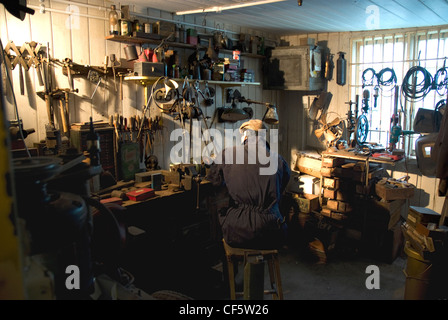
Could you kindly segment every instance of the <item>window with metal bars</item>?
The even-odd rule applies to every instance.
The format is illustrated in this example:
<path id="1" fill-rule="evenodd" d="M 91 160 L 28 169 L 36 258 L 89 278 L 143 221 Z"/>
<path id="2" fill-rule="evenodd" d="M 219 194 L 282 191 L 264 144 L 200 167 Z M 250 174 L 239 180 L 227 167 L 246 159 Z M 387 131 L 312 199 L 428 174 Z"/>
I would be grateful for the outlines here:
<path id="1" fill-rule="evenodd" d="M 448 28 L 430 30 L 422 30 L 416 29 L 399 33 L 369 36 L 351 39 L 351 55 L 349 89 L 351 97 L 359 96 L 358 116 L 364 113 L 369 121 L 369 130 L 366 141 L 379 143 L 388 148 L 391 137 L 391 129 L 395 118 L 401 129 L 402 133 L 396 141 L 395 148 L 404 150 L 408 156 L 415 156 L 415 140 L 421 135 L 413 133 L 414 119 L 419 108 L 430 109 L 434 110 L 445 105 L 447 100 L 448 40 Z"/>

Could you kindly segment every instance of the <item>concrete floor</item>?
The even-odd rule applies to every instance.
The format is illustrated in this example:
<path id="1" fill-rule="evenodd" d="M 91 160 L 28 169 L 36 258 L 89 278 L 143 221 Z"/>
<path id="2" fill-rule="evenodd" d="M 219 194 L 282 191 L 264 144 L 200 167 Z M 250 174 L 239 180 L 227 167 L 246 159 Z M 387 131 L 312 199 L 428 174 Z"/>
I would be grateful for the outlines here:
<path id="1" fill-rule="evenodd" d="M 284 296 L 284 300 L 404 300 L 404 295 L 406 278 L 403 270 L 406 270 L 406 256 L 401 255 L 394 260 L 391 264 L 382 262 L 366 257 L 347 257 L 345 258 L 337 257 L 325 263 L 318 263 L 294 250 L 284 249 L 280 253 L 281 272 Z M 366 289 L 366 280 L 370 274 L 365 272 L 368 265 L 378 265 L 380 285 L 379 289 Z"/>

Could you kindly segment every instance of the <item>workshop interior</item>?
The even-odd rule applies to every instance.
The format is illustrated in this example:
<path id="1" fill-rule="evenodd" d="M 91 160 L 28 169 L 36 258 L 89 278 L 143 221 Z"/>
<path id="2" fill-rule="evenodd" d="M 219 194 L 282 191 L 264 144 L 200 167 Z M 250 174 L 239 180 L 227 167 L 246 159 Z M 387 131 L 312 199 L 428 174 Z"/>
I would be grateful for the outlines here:
<path id="1" fill-rule="evenodd" d="M 372 265 L 396 270 L 393 296 L 374 296 L 378 299 L 433 300 L 448 299 L 448 221 L 448 167 L 446 106 L 448 95 L 448 4 L 444 1 L 333 1 L 180 1 L 42 0 L 0 1 L 1 126 L 0 169 L 0 300 L 286 300 L 305 299 L 304 290 L 317 299 L 330 299 L 290 279 L 304 276 L 288 264 L 324 269 L 343 261 L 368 261 Z M 229 205 L 229 195 L 213 187 L 206 177 L 222 144 L 240 142 L 239 125 L 252 119 L 262 120 L 273 135 L 267 137 L 291 168 L 291 177 L 279 205 L 288 229 L 287 242 L 280 250 L 237 250 L 223 244 L 218 214 Z M 240 264 L 244 287 L 235 289 L 234 271 Z M 340 294 L 337 299 L 358 299 Z M 226 133 L 233 132 L 229 142 Z"/>

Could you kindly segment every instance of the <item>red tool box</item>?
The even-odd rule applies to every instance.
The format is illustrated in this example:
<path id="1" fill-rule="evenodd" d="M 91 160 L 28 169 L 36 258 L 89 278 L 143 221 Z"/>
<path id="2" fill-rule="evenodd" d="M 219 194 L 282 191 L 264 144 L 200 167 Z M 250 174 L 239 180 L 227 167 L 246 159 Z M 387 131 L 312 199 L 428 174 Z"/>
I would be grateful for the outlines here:
<path id="1" fill-rule="evenodd" d="M 154 189 L 150 188 L 139 188 L 141 189 L 134 190 L 126 193 L 126 194 L 130 200 L 135 201 L 141 201 L 155 196 L 155 192 Z"/>

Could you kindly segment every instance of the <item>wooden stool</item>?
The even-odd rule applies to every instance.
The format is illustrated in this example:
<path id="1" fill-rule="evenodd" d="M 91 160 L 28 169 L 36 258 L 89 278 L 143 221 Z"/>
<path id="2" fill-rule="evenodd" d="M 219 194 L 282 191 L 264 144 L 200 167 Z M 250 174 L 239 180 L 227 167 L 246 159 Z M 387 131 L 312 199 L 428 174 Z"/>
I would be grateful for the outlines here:
<path id="1" fill-rule="evenodd" d="M 223 238 L 223 243 L 227 261 L 229 281 L 230 291 L 230 296 L 231 300 L 235 300 L 237 295 L 244 295 L 244 292 L 235 292 L 235 285 L 234 262 L 242 261 L 246 264 L 248 256 L 257 256 L 268 263 L 271 290 L 264 290 L 264 294 L 272 294 L 273 299 L 278 300 L 283 300 L 283 296 L 280 272 L 280 267 L 278 257 L 278 250 L 260 250 L 254 249 L 234 248 L 228 245 Z"/>

